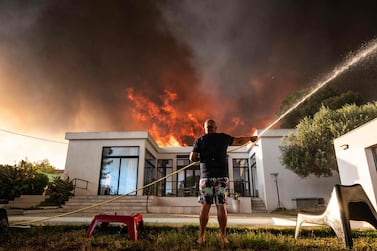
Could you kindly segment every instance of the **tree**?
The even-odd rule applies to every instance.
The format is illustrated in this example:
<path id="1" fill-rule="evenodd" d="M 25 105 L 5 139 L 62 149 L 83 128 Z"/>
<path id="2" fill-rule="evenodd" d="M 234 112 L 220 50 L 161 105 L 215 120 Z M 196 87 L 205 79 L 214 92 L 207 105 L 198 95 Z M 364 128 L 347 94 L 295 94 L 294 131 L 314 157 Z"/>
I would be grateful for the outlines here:
<path id="1" fill-rule="evenodd" d="M 292 132 L 283 139 L 280 149 L 282 152 L 282 162 L 285 167 L 293 171 L 298 175 L 305 178 L 311 174 L 318 176 L 332 176 L 334 171 L 338 171 L 336 162 L 335 153 L 333 145 L 333 140 L 338 137 L 377 117 L 377 101 L 360 106 L 354 105 L 346 105 L 339 109 L 335 110 L 322 106 L 318 112 L 312 117 L 304 117 L 297 126 L 297 133 L 295 137 Z"/>
<path id="2" fill-rule="evenodd" d="M 0 165 L 0 182 L 1 186 L 0 193 L 0 198 L 3 199 L 11 200 L 23 194 L 27 194 L 38 195 L 43 193 L 45 188 L 48 183 L 48 177 L 44 174 L 38 171 L 38 165 L 32 163 L 27 160 L 21 160 L 18 164 L 13 166 L 7 165 Z"/>
<path id="3" fill-rule="evenodd" d="M 337 90 L 329 86 L 326 86 L 321 89 L 310 97 L 287 115 L 281 119 L 280 124 L 280 128 L 294 128 L 299 122 L 302 118 L 307 117 L 312 117 L 323 105 L 331 109 L 338 109 L 347 104 L 351 104 L 362 105 L 362 98 L 360 94 L 356 92 L 352 91 L 344 92 L 346 93 L 339 94 Z M 279 116 L 289 109 L 291 107 L 297 103 L 306 95 L 310 92 L 310 89 L 304 89 L 295 92 L 291 95 L 285 98 L 282 102 L 280 106 L 279 111 L 277 115 Z"/>
<path id="4" fill-rule="evenodd" d="M 18 174 L 17 170 L 13 166 L 7 165 L 0 165 L 0 182 L 1 186 L 0 193 L 0 199 L 10 200 L 14 198 L 19 195 L 19 188 L 18 190 L 16 186 L 18 179 Z"/>
<path id="5" fill-rule="evenodd" d="M 60 173 L 58 169 L 51 165 L 48 159 L 45 159 L 41 161 L 34 162 L 34 164 L 36 167 L 38 172 L 47 175 L 48 178 L 51 183 L 54 179 L 54 178 L 60 176 Z"/>
<path id="6" fill-rule="evenodd" d="M 57 174 L 58 172 L 58 171 L 55 167 L 51 165 L 48 159 L 43 159 L 45 160 L 38 161 L 34 163 L 38 171 L 48 174 Z"/>

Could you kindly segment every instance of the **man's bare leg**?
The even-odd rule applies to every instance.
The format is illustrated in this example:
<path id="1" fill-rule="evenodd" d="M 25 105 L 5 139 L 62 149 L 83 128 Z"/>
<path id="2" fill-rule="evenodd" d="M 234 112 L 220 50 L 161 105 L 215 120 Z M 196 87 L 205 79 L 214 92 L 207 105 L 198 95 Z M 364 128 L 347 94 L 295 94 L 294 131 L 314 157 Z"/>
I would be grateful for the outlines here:
<path id="1" fill-rule="evenodd" d="M 199 237 L 197 241 L 197 243 L 201 244 L 204 243 L 205 239 L 205 233 L 209 218 L 209 213 L 211 206 L 212 205 L 208 205 L 204 204 L 201 206 L 200 219 L 200 226 Z"/>
<path id="2" fill-rule="evenodd" d="M 220 229 L 221 235 L 222 240 L 224 244 L 230 243 L 229 242 L 226 235 L 227 219 L 227 214 L 226 205 L 224 204 L 222 205 L 217 205 L 217 215 Z"/>

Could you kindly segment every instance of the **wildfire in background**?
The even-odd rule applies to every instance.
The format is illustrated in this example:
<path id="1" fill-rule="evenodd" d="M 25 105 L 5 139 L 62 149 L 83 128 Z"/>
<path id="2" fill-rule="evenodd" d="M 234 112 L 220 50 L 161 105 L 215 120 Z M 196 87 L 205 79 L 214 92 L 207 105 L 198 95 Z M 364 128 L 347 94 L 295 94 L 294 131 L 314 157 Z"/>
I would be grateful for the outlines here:
<path id="1" fill-rule="evenodd" d="M 149 131 L 159 146 L 185 146 L 192 145 L 195 139 L 203 133 L 203 123 L 207 117 L 204 117 L 205 113 L 197 114 L 190 113 L 192 111 L 177 110 L 173 103 L 179 98 L 178 93 L 174 93 L 168 90 L 164 90 L 164 94 L 159 97 L 160 105 L 143 96 L 136 94 L 134 88 L 129 88 L 127 91 L 127 96 L 129 100 L 133 102 L 134 106 L 131 110 L 131 114 L 133 119 L 142 123 L 151 124 Z M 239 118 L 232 118 L 232 124 L 235 126 L 244 125 L 244 122 Z M 252 136 L 256 129 L 253 128 L 249 131 Z"/>
<path id="2" fill-rule="evenodd" d="M 149 131 L 154 139 L 155 139 L 157 144 L 161 146 L 183 146 L 188 144 L 187 140 L 195 138 L 199 135 L 202 130 L 202 125 L 198 119 L 194 115 L 187 111 L 177 111 L 174 105 L 174 101 L 178 98 L 178 94 L 165 89 L 163 95 L 160 96 L 161 106 L 145 97 L 135 94 L 134 88 L 129 88 L 127 92 L 129 100 L 133 102 L 134 106 L 131 110 L 132 118 L 142 123 L 152 124 Z"/>
<path id="3" fill-rule="evenodd" d="M 208 117 L 217 121 L 219 131 L 235 136 L 252 135 L 254 128 L 266 128 L 276 117 L 276 113 L 282 100 L 293 92 L 313 85 L 316 80 L 334 69 L 350 51 L 354 51 L 377 35 L 376 1 L 367 1 L 357 5 L 351 1 L 340 4 L 326 4 L 316 1 L 254 1 L 198 1 L 153 0 L 131 1 L 30 1 L 15 0 L 0 2 L 0 128 L 45 138 L 63 140 L 65 132 L 117 131 L 148 130 L 160 146 L 191 145 L 196 137 L 203 133 L 202 124 Z M 337 79 L 331 84 L 358 91 L 367 99 L 375 99 L 377 75 L 375 68 L 377 59 L 370 59 L 361 67 L 356 67 Z M 0 154 L 6 156 L 18 151 L 19 147 L 12 150 L 6 140 L 1 140 Z M 36 148 L 31 144 L 30 149 Z"/>

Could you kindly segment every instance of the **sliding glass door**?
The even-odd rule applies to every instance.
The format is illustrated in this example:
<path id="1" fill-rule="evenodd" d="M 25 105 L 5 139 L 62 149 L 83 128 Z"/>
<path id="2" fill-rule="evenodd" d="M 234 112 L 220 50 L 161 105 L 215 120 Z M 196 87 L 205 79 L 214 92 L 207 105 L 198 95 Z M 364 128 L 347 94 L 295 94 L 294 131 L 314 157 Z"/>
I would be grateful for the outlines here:
<path id="1" fill-rule="evenodd" d="M 130 193 L 134 195 L 137 193 L 134 192 L 137 188 L 138 162 L 138 147 L 104 147 L 103 150 L 102 164 L 100 178 L 99 195 L 118 195 Z"/>

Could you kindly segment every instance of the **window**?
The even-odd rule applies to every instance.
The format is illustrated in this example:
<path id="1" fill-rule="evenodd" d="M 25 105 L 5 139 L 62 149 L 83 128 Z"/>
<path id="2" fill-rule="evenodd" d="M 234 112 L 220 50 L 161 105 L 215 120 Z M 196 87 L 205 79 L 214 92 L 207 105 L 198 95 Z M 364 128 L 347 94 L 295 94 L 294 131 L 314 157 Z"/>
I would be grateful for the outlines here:
<path id="1" fill-rule="evenodd" d="M 257 170 L 256 161 L 256 157 L 255 152 L 250 158 L 251 176 L 252 181 L 251 179 L 252 192 L 251 196 L 256 197 L 258 197 L 259 196 L 258 191 L 258 181 Z"/>
<path id="2" fill-rule="evenodd" d="M 239 193 L 241 197 L 242 196 L 251 196 L 250 190 L 249 171 L 248 159 L 233 159 L 233 177 L 234 193 Z"/>
<path id="3" fill-rule="evenodd" d="M 144 185 L 147 185 L 154 181 L 156 176 L 155 173 L 156 158 L 147 150 L 146 149 L 145 159 L 144 178 Z M 146 195 L 155 195 L 156 193 L 156 186 L 150 186 L 143 190 L 143 194 Z"/>
<path id="4" fill-rule="evenodd" d="M 179 172 L 177 175 L 177 186 L 178 196 L 182 197 L 185 196 L 197 196 L 198 194 L 198 185 L 200 177 L 200 169 L 198 164 L 191 166 L 183 171 Z M 185 167 L 190 164 L 189 155 L 177 155 L 177 170 L 181 169 Z"/>
<path id="5" fill-rule="evenodd" d="M 173 160 L 171 159 L 159 159 L 157 163 L 157 179 L 163 178 L 167 175 L 171 174 L 173 171 Z M 160 196 L 170 196 L 174 194 L 173 189 L 173 178 L 174 177 L 170 176 L 168 177 L 157 184 L 157 195 Z"/>
<path id="6" fill-rule="evenodd" d="M 126 194 L 130 193 L 136 196 L 135 190 L 136 192 L 137 184 L 138 161 L 139 159 L 139 147 L 103 147 L 102 156 L 102 161 L 100 174 L 100 178 L 99 195 L 115 195 Z"/>

